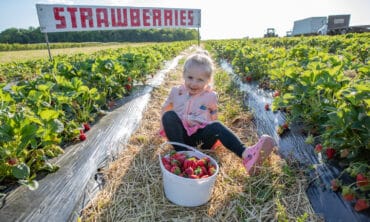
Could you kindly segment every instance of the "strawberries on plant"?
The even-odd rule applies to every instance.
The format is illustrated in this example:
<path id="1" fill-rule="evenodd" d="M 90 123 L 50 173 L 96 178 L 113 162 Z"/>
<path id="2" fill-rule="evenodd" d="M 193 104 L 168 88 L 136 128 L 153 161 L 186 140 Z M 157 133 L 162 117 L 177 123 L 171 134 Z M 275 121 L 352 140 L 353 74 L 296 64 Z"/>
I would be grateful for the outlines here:
<path id="1" fill-rule="evenodd" d="M 126 84 L 125 87 L 127 91 L 131 91 L 132 87 L 130 84 Z"/>
<path id="2" fill-rule="evenodd" d="M 334 158 L 335 153 L 336 153 L 335 149 L 331 148 L 327 148 L 326 151 L 327 158 L 330 159 Z"/>
<path id="3" fill-rule="evenodd" d="M 273 93 L 273 97 L 277 97 L 280 96 L 280 92 L 281 91 L 277 90 Z"/>
<path id="4" fill-rule="evenodd" d="M 90 125 L 87 123 L 83 123 L 83 127 L 85 132 L 90 130 Z"/>
<path id="5" fill-rule="evenodd" d="M 348 186 L 344 186 L 342 190 L 342 195 L 343 199 L 345 199 L 347 201 L 351 201 L 355 199 L 354 191 L 352 191 L 352 189 Z"/>
<path id="6" fill-rule="evenodd" d="M 282 128 L 284 129 L 288 129 L 289 128 L 289 124 L 286 122 L 282 124 Z"/>
<path id="7" fill-rule="evenodd" d="M 356 183 L 358 187 L 367 186 L 369 183 L 369 181 L 367 177 L 361 173 L 359 173 L 358 175 L 357 173 L 356 179 Z"/>
<path id="8" fill-rule="evenodd" d="M 268 103 L 266 103 L 264 107 L 266 111 L 270 110 L 270 107 Z"/>
<path id="9" fill-rule="evenodd" d="M 321 144 L 318 144 L 316 145 L 314 150 L 316 151 L 314 152 L 318 152 L 317 153 L 322 151 L 323 147 Z"/>
<path id="10" fill-rule="evenodd" d="M 354 209 L 357 211 L 362 211 L 369 208 L 369 202 L 365 199 L 358 199 L 355 204 Z"/>
<path id="11" fill-rule="evenodd" d="M 87 139 L 85 132 L 84 134 L 83 130 L 80 131 L 79 139 L 82 141 L 86 140 L 86 137 Z"/>
<path id="12" fill-rule="evenodd" d="M 245 78 L 247 82 L 251 82 L 252 81 L 252 77 L 250 76 L 248 76 Z"/>

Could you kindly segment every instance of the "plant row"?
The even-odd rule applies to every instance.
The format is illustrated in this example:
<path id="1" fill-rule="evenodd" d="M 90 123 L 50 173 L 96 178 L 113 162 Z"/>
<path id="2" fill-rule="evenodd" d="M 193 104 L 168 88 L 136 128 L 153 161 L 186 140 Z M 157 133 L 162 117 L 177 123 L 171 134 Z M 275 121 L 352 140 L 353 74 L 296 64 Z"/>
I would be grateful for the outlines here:
<path id="1" fill-rule="evenodd" d="M 101 51 L 92 55 L 81 54 L 73 56 L 60 56 L 51 61 L 36 61 L 37 67 L 42 67 L 41 71 L 30 78 L 20 78 L 14 83 L 0 83 L 0 184 L 4 189 L 12 180 L 28 186 L 32 189 L 37 188 L 36 175 L 41 171 L 55 172 L 59 166 L 51 165 L 49 160 L 63 153 L 63 146 L 86 139 L 85 131 L 90 129 L 90 125 L 109 110 L 116 100 L 129 95 L 135 85 L 143 83 L 162 67 L 165 61 L 172 58 L 191 44 L 190 41 L 137 47 L 129 47 L 122 49 Z M 26 66 L 30 62 L 22 64 L 29 71 L 34 69 Z"/>
<path id="2" fill-rule="evenodd" d="M 231 63 L 235 72 L 246 82 L 258 81 L 260 87 L 270 90 L 273 98 L 271 106 L 272 111 L 280 110 L 286 112 L 288 120 L 285 127 L 281 127 L 280 133 L 292 123 L 304 126 L 303 132 L 308 136 L 306 142 L 316 147 L 315 151 L 321 153 L 324 160 L 328 163 L 338 166 L 342 172 L 336 179 L 341 186 L 343 195 L 350 192 L 354 197 L 352 201 L 363 201 L 369 204 L 370 194 L 370 134 L 369 130 L 370 124 L 370 80 L 370 45 L 369 41 L 370 34 L 353 34 L 337 36 L 325 36 L 270 39 L 234 40 L 224 40 L 208 41 L 207 47 L 215 52 L 220 59 L 224 59 Z M 271 108 L 266 104 L 265 109 Z"/>

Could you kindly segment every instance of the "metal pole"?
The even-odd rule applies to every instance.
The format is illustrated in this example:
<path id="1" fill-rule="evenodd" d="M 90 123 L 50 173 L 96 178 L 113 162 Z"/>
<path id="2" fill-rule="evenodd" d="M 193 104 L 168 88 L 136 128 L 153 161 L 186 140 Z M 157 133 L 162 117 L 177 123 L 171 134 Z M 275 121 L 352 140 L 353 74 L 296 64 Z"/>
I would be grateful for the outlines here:
<path id="1" fill-rule="evenodd" d="M 198 46 L 200 46 L 200 36 L 199 25 L 197 29 L 198 31 Z"/>
<path id="2" fill-rule="evenodd" d="M 50 50 L 49 41 L 48 40 L 48 36 L 46 32 L 45 33 L 45 38 L 47 46 L 49 57 L 50 61 L 52 61 L 52 56 Z"/>

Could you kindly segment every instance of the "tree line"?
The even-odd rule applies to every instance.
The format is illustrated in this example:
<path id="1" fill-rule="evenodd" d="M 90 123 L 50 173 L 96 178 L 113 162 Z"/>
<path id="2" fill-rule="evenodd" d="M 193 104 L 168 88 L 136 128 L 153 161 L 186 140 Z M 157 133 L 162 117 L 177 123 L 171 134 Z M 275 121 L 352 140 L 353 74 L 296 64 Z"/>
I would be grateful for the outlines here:
<path id="1" fill-rule="evenodd" d="M 197 30 L 193 29 L 127 29 L 125 30 L 117 30 L 95 31 L 67 32 L 47 33 L 48 41 L 53 43 L 58 42 L 168 42 L 177 41 L 194 40 L 198 39 L 198 34 Z M 42 43 L 46 41 L 44 33 L 41 32 L 39 27 L 30 27 L 27 29 L 10 28 L 0 32 L 0 43 L 6 43 L 11 44 L 16 43 L 23 44 Z"/>

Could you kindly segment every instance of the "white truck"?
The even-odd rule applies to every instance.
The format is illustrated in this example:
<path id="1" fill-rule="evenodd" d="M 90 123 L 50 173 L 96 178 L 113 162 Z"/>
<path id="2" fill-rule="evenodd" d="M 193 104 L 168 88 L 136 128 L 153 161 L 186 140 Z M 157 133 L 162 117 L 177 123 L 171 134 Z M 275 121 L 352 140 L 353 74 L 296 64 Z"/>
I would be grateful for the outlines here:
<path id="1" fill-rule="evenodd" d="M 332 35 L 349 33 L 354 32 L 358 33 L 365 32 L 370 32 L 370 25 L 349 26 L 350 18 L 350 14 L 344 14 L 342 15 L 330 15 L 327 17 L 312 17 L 300 20 L 295 21 L 292 33 L 292 36 L 307 35 Z"/>

